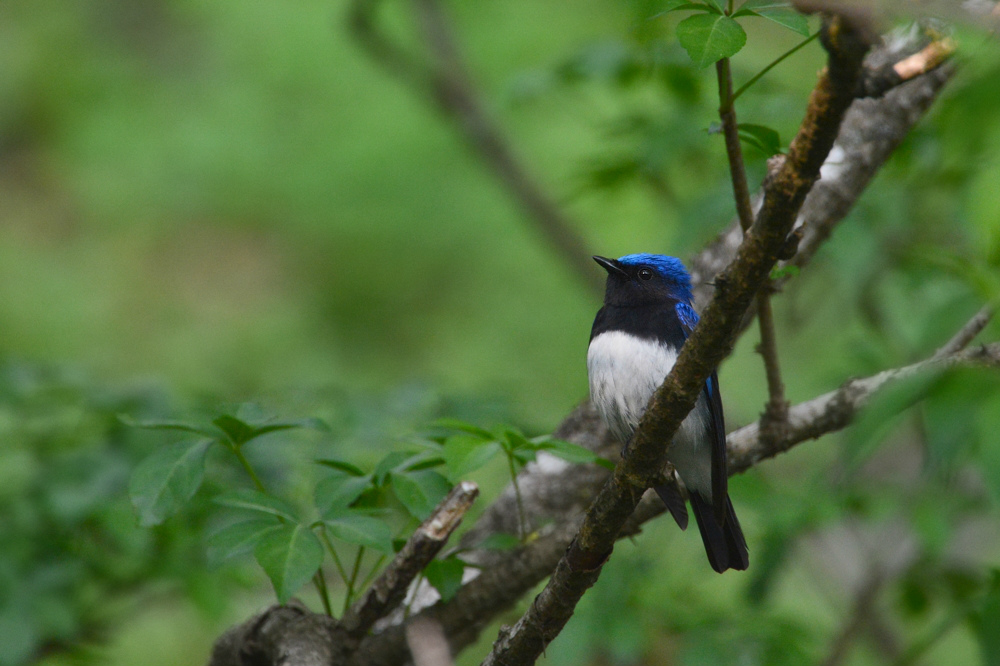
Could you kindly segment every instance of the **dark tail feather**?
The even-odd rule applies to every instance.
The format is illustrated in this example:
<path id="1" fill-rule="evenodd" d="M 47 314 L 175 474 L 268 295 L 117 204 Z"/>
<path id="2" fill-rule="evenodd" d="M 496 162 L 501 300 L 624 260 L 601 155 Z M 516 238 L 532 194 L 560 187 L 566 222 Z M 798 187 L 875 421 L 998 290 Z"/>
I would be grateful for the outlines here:
<path id="1" fill-rule="evenodd" d="M 662 500 L 668 510 L 683 531 L 687 528 L 689 520 L 685 502 L 678 488 L 675 484 L 666 484 L 666 485 L 654 487 L 654 490 Z"/>
<path id="2" fill-rule="evenodd" d="M 726 497 L 725 519 L 722 525 L 716 522 L 713 507 L 700 497 L 699 493 L 691 492 L 690 497 L 691 504 L 704 544 L 711 565 L 715 571 L 721 573 L 728 569 L 745 570 L 749 564 L 747 546 L 730 498 Z"/>

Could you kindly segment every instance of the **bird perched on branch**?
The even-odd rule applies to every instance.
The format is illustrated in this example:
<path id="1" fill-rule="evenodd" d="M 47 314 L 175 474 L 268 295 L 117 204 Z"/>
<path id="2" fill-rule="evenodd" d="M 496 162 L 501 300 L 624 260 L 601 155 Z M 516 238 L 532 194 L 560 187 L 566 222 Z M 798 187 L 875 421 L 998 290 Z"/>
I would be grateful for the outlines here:
<path id="1" fill-rule="evenodd" d="M 608 272 L 604 304 L 594 320 L 587 359 L 591 398 L 605 423 L 623 444 L 628 444 L 651 398 L 673 366 L 681 348 L 700 318 L 691 305 L 692 293 L 690 276 L 679 259 L 657 254 L 629 254 L 616 260 L 595 255 L 594 260 Z M 717 373 L 713 371 L 693 408 L 676 433 L 667 456 L 685 486 L 712 568 L 721 573 L 728 569 L 744 570 L 749 566 L 746 543 L 727 491 L 726 437 Z M 654 488 L 682 530 L 687 527 L 688 516 L 683 497 L 674 483 Z"/>

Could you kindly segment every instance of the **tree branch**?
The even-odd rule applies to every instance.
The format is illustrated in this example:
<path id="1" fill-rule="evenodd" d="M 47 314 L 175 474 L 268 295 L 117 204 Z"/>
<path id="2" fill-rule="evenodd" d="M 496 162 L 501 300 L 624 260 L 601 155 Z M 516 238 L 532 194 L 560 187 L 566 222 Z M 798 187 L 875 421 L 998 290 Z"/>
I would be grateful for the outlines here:
<path id="1" fill-rule="evenodd" d="M 438 0 L 412 0 L 423 39 L 432 57 L 433 64 L 423 64 L 379 31 L 376 16 L 379 0 L 354 0 L 350 10 L 348 23 L 352 34 L 373 60 L 420 95 L 428 99 L 437 110 L 451 120 L 467 144 L 500 181 L 550 247 L 589 289 L 603 293 L 603 281 L 590 260 L 591 253 L 574 225 L 530 176 L 499 128 L 490 118 L 470 81 Z"/>
<path id="2" fill-rule="evenodd" d="M 821 170 L 822 177 L 809 192 L 795 226 L 803 234 L 796 253 L 786 264 L 802 269 L 810 263 L 815 254 L 853 207 L 874 176 L 930 106 L 954 72 L 954 67 L 945 62 L 940 66 L 892 89 L 881 97 L 855 99 L 842 124 L 836 142 Z M 742 237 L 739 221 L 735 220 L 712 243 L 687 262 L 695 284 L 695 308 L 703 309 L 713 293 L 712 280 L 734 257 Z M 867 69 L 876 69 L 897 62 L 915 47 L 911 41 L 889 44 L 873 51 L 866 61 Z M 755 205 L 760 206 L 762 198 L 758 195 Z M 786 280 L 779 280 L 775 286 L 780 287 Z"/>
<path id="3" fill-rule="evenodd" d="M 841 388 L 795 406 L 789 410 L 787 425 L 779 438 L 769 439 L 762 437 L 759 423 L 750 424 L 730 434 L 727 439 L 730 470 L 733 474 L 743 472 L 765 459 L 773 457 L 797 444 L 846 427 L 876 391 L 889 382 L 908 377 L 936 366 L 947 367 L 959 364 L 977 364 L 992 367 L 1000 366 L 1000 342 L 940 357 L 936 355 L 926 360 L 897 369 L 887 370 L 867 378 L 847 381 Z"/>
<path id="4" fill-rule="evenodd" d="M 753 223 L 753 213 L 742 152 L 734 101 L 733 87 L 729 59 L 725 58 L 716 63 L 720 102 L 719 112 L 726 148 L 739 223 L 744 235 Z M 781 377 L 774 322 L 770 299 L 771 295 L 770 277 L 757 292 L 756 301 L 760 338 L 760 343 L 757 349 L 763 359 L 769 396 L 765 407 L 763 420 L 769 428 L 779 428 L 784 421 L 788 405 L 784 395 L 784 387 Z"/>
<path id="5" fill-rule="evenodd" d="M 935 352 L 934 358 L 939 359 L 950 355 L 962 350 L 984 329 L 991 319 L 994 313 L 994 305 L 985 306 L 959 331 L 944 345 Z"/>

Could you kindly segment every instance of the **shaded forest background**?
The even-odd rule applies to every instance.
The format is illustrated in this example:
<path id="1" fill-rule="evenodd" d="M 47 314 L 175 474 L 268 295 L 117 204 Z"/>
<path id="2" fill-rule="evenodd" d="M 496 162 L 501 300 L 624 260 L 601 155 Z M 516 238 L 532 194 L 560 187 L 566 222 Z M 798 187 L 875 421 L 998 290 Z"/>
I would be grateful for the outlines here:
<path id="1" fill-rule="evenodd" d="M 216 635 L 271 600 L 267 579 L 248 563 L 209 568 L 203 534 L 214 526 L 207 505 L 150 531 L 137 528 L 125 491 L 130 468 L 165 439 L 125 427 L 116 416 L 163 417 L 253 400 L 275 414 L 324 418 L 332 432 L 277 435 L 251 453 L 258 468 L 293 495 L 317 475 L 308 459 L 322 453 L 369 465 L 436 416 L 515 425 L 532 434 L 548 432 L 586 394 L 585 347 L 600 296 L 547 248 L 532 225 L 440 116 L 366 58 L 347 34 L 342 0 L 285 3 L 100 0 L 91 3 L 6 1 L 0 11 L 0 542 L 0 663 L 202 664 Z M 920 555 L 885 588 L 878 605 L 905 646 L 932 635 L 925 663 L 966 663 L 989 652 L 977 627 L 1000 614 L 1000 601 L 980 599 L 1000 559 L 996 503 L 1000 492 L 1000 383 L 990 375 L 970 374 L 943 384 L 924 407 L 801 447 L 730 482 L 754 558 L 748 575 L 718 577 L 705 566 L 699 541 L 661 520 L 619 551 L 545 659 L 557 664 L 711 663 L 751 640 L 761 663 L 801 663 L 824 655 L 851 611 L 827 551 L 859 534 L 901 534 Z M 734 210 L 721 136 L 708 132 L 717 110 L 712 76 L 693 67 L 651 2 L 510 0 L 446 5 L 457 37 L 484 102 L 540 185 L 559 202 L 592 252 L 614 256 L 639 250 L 690 256 L 729 224 Z M 959 74 L 814 261 L 775 301 L 788 398 L 797 403 L 857 377 L 926 357 L 1000 290 L 1000 108 L 1000 50 L 970 30 Z M 797 126 L 824 53 L 813 43 L 740 99 L 741 120 L 771 125 L 786 142 Z M 719 371 L 730 428 L 756 420 L 767 392 L 752 330 Z M 799 39 L 758 19 L 733 67 L 743 81 Z M 503 488 L 506 470 L 498 463 L 476 473 L 487 499 Z M 390 3 L 383 18 L 395 35 L 412 40 L 409 14 Z M 748 151 L 752 181 L 763 176 L 764 153 Z M 885 402 L 885 416 L 906 402 L 898 394 Z M 877 646 L 855 663 L 879 663 Z"/>

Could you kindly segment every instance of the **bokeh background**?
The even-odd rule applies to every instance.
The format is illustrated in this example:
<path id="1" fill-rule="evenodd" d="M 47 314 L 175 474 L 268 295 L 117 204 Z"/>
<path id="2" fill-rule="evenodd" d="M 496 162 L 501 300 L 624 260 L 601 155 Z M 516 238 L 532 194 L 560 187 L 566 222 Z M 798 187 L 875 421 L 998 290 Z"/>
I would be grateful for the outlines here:
<path id="1" fill-rule="evenodd" d="M 348 32 L 345 0 L 89 0 L 7 0 L 0 5 L 0 664 L 202 664 L 218 633 L 269 602 L 267 579 L 252 566 L 204 567 L 205 507 L 148 530 L 137 528 L 125 491 L 130 468 L 165 439 L 126 428 L 116 415 L 179 416 L 252 400 L 283 416 L 319 416 L 331 423 L 332 433 L 295 435 L 254 453 L 269 475 L 294 493 L 316 448 L 365 464 L 380 458 L 398 438 L 441 415 L 547 433 L 586 394 L 585 347 L 600 297 L 545 241 L 447 119 L 363 54 Z M 1000 486 L 998 383 L 974 372 L 938 386 L 930 407 L 897 415 L 899 398 L 859 434 L 812 442 L 731 482 L 753 555 L 750 573 L 718 577 L 705 566 L 698 539 L 661 520 L 622 548 L 545 660 L 556 664 L 725 663 L 799 663 L 823 660 L 853 608 L 825 554 L 831 546 L 897 530 L 920 555 L 883 588 L 876 604 L 899 655 L 929 636 L 918 663 L 974 663 L 993 655 L 980 628 L 1000 619 L 1000 603 L 988 580 L 1000 561 L 996 504 Z M 444 4 L 476 91 L 531 175 L 573 221 L 573 230 L 595 254 L 655 251 L 689 257 L 728 224 L 734 213 L 720 135 L 709 132 L 717 105 L 712 70 L 693 69 L 652 0 L 491 0 Z M 924 358 L 997 292 L 1000 257 L 1000 52 L 986 34 L 967 28 L 959 74 L 814 261 L 775 301 L 788 396 L 794 403 L 834 388 L 847 379 Z M 739 100 L 740 120 L 770 125 L 787 141 L 796 128 L 824 54 L 814 42 Z M 754 421 L 767 393 L 751 330 L 720 371 L 730 427 Z M 762 19 L 749 19 L 749 45 L 733 62 L 739 84 L 800 38 Z M 379 17 L 384 29 L 421 52 L 407 3 L 388 2 Z M 889 663 L 877 640 L 862 637 L 843 663 Z M 487 498 L 504 484 L 500 464 L 478 473 Z M 765 155 L 748 149 L 751 178 L 759 181 Z M 492 636 L 463 659 L 477 664 Z M 844 554 L 850 567 L 870 556 Z"/>

